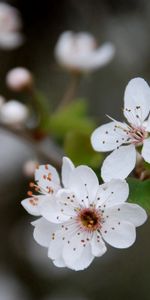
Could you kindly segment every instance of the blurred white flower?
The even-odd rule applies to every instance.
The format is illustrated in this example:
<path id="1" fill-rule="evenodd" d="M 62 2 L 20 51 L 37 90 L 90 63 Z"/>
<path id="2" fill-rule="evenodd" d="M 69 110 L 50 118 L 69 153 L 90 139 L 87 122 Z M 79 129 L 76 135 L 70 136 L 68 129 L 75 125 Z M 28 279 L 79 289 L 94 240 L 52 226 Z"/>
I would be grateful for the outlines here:
<path id="1" fill-rule="evenodd" d="M 63 164 L 62 180 L 65 188 L 59 187 L 58 174 L 56 177 L 56 171 L 53 167 L 49 166 L 49 171 L 47 170 L 46 174 L 43 173 L 44 165 L 36 176 L 40 190 L 48 188 L 48 181 L 55 187 L 54 182 L 58 188 L 49 196 L 47 192 L 40 199 L 40 204 L 38 197 L 33 197 L 28 200 L 22 201 L 22 205 L 33 215 L 41 215 L 42 217 L 32 223 L 34 226 L 34 238 L 40 245 L 48 248 L 48 257 L 52 259 L 54 264 L 58 267 L 67 267 L 74 270 L 82 270 L 88 267 L 95 257 L 101 256 L 105 253 L 107 249 L 104 241 L 116 248 L 126 248 L 130 246 L 135 242 L 136 236 L 135 227 L 142 225 L 146 220 L 147 216 L 143 208 L 135 204 L 125 203 L 129 192 L 128 185 L 125 181 L 115 180 L 100 186 L 97 177 L 93 171 L 88 166 L 81 166 L 74 168 L 70 160 L 64 157 L 65 165 Z M 29 200 L 32 203 L 29 207 Z"/>
<path id="2" fill-rule="evenodd" d="M 108 181 L 114 178 L 118 178 L 122 179 L 126 178 L 129 174 L 134 168 L 136 163 L 136 147 L 142 146 L 141 154 L 146 162 L 150 163 L 150 139 L 149 135 L 150 131 L 150 88 L 144 79 L 140 78 L 133 78 L 128 84 L 125 91 L 124 100 L 124 115 L 127 119 L 127 123 L 117 121 L 111 118 L 113 122 L 108 123 L 97 128 L 93 133 L 91 137 L 91 141 L 93 148 L 97 151 L 106 152 L 114 150 L 103 162 L 102 171 L 101 175 L 104 181 Z"/>
<path id="3" fill-rule="evenodd" d="M 6 76 L 6 83 L 8 87 L 12 90 L 16 92 L 18 92 L 22 91 L 26 89 L 30 89 L 32 87 L 33 83 L 33 77 L 30 71 L 25 68 L 21 67 L 17 67 L 9 71 Z"/>
<path id="4" fill-rule="evenodd" d="M 14 100 L 10 100 L 2 105 L 0 111 L 0 122 L 7 125 L 23 125 L 27 119 L 29 114 L 28 108 L 23 104 L 18 101 Z"/>
<path id="5" fill-rule="evenodd" d="M 97 47 L 95 38 L 91 34 L 84 32 L 79 33 L 75 33 L 68 31 L 61 34 L 56 45 L 55 50 L 55 56 L 59 64 L 68 69 L 72 71 L 84 72 L 88 72 L 94 70 L 103 66 L 110 62 L 114 55 L 115 51 L 114 45 L 108 42 L 103 44 L 100 48 Z"/>
<path id="6" fill-rule="evenodd" d="M 5 49 L 12 49 L 17 47 L 21 45 L 23 41 L 23 37 L 20 32 L 21 26 L 22 28 L 22 23 L 20 15 L 17 9 L 6 3 L 2 3 L 1 1 L 0 6 L 0 48 Z"/>

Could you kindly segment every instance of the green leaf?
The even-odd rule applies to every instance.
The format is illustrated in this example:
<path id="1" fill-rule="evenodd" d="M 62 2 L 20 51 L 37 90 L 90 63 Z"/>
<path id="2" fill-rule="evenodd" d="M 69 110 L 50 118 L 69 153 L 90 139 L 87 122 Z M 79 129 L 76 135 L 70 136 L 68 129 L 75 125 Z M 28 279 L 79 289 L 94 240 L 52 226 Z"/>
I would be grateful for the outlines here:
<path id="1" fill-rule="evenodd" d="M 140 205 L 144 208 L 150 213 L 150 180 L 141 181 L 137 179 L 133 178 L 128 178 L 128 180 L 127 180 L 129 184 L 130 191 L 129 198 L 129 202 L 135 203 Z"/>
<path id="2" fill-rule="evenodd" d="M 78 131 L 74 132 L 71 132 L 66 136 L 64 144 L 64 150 L 66 154 L 67 155 L 72 159 L 75 164 L 75 165 L 86 164 L 91 167 L 98 170 L 99 172 L 100 165 L 103 159 L 103 155 L 94 151 L 91 145 L 90 139 L 90 135 L 86 133 L 76 132 Z"/>
<path id="3" fill-rule="evenodd" d="M 62 108 L 64 109 L 59 110 L 52 115 L 49 121 L 49 123 L 47 129 L 48 130 L 57 138 L 61 140 L 64 139 L 65 136 L 68 132 L 73 131 L 79 131 L 79 132 L 91 134 L 93 130 L 95 127 L 95 123 L 88 115 L 87 109 L 87 105 L 86 101 L 80 100 L 75 100 L 75 101 L 71 103 L 66 107 Z"/>

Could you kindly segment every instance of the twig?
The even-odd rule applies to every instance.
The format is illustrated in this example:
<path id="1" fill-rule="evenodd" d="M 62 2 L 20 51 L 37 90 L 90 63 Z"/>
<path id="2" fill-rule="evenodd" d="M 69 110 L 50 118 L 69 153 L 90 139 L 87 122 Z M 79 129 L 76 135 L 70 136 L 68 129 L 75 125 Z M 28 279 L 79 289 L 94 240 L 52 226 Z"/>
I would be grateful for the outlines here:
<path id="1" fill-rule="evenodd" d="M 68 105 L 69 103 L 73 101 L 76 95 L 77 90 L 80 82 L 81 77 L 80 73 L 72 73 L 71 76 L 71 78 L 67 89 L 65 94 L 60 103 L 61 104 L 59 104 L 57 109 L 59 109 L 63 108 L 63 107 Z"/>

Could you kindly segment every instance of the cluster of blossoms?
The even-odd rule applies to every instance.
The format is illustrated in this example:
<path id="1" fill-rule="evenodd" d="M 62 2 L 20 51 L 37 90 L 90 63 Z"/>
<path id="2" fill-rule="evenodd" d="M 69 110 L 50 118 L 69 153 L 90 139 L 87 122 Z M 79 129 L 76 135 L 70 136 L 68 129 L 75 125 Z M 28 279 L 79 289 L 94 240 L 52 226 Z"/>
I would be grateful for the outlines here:
<path id="1" fill-rule="evenodd" d="M 135 227 L 142 225 L 146 220 L 147 217 L 145 212 L 139 205 L 126 203 L 129 191 L 128 186 L 125 180 L 114 179 L 107 183 L 100 185 L 94 172 L 88 166 L 82 166 L 74 167 L 73 163 L 68 158 L 64 157 L 62 167 L 62 186 L 58 174 L 55 168 L 50 165 L 42 165 L 38 167 L 35 173 L 35 178 L 36 184 L 32 183 L 29 185 L 42 195 L 34 195 L 30 190 L 29 195 L 30 197 L 22 201 L 23 207 L 31 214 L 35 216 L 40 216 L 40 218 L 32 223 L 34 227 L 34 238 L 40 245 L 48 248 L 48 257 L 52 259 L 54 264 L 59 267 L 67 267 L 76 270 L 82 270 L 88 267 L 95 257 L 102 256 L 107 250 L 105 242 L 116 248 L 126 248 L 130 246 L 134 243 L 136 236 Z"/>
<path id="2" fill-rule="evenodd" d="M 28 198 L 22 201 L 23 207 L 32 215 L 40 217 L 32 223 L 34 230 L 34 239 L 42 246 L 48 248 L 48 256 L 57 267 L 67 267 L 74 270 L 82 270 L 88 267 L 95 257 L 101 257 L 107 250 L 107 244 L 117 248 L 128 248 L 135 242 L 136 236 L 136 227 L 141 225 L 146 221 L 147 217 L 145 210 L 138 205 L 125 202 L 128 200 L 129 188 L 125 179 L 133 169 L 136 163 L 136 149 L 139 149 L 144 160 L 150 163 L 150 141 L 149 137 L 150 125 L 150 89 L 146 82 L 140 78 L 136 78 L 130 81 L 125 91 L 124 108 L 124 114 L 128 123 L 117 121 L 111 118 L 111 122 L 101 126 L 94 131 L 91 137 L 91 141 L 93 148 L 97 151 L 105 152 L 115 150 L 103 162 L 101 175 L 105 183 L 100 185 L 97 177 L 91 168 L 83 165 L 76 167 L 69 158 L 64 157 L 62 165 L 61 180 L 55 168 L 50 165 L 42 165 L 37 168 L 35 172 L 35 183 L 31 182 L 30 186 L 36 192 L 28 191 Z M 82 33 L 64 32 L 58 40 L 55 50 L 55 54 L 56 58 L 60 64 L 74 74 L 82 73 L 91 71 L 108 63 L 112 58 L 114 54 L 114 46 L 108 42 L 101 47 L 96 49 L 96 43 L 94 37 L 87 33 Z"/>

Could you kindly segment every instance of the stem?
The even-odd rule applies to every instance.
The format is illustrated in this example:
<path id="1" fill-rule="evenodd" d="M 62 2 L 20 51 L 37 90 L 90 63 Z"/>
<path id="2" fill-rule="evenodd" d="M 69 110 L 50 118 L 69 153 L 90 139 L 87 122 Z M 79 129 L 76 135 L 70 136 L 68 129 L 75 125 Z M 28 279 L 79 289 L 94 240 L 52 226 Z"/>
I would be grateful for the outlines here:
<path id="1" fill-rule="evenodd" d="M 81 74 L 76 72 L 77 73 L 71 73 L 71 76 L 69 84 L 67 89 L 58 107 L 58 109 L 64 108 L 63 107 L 68 105 L 69 103 L 73 101 L 76 95 L 77 90 L 80 82 L 81 76 Z"/>
<path id="2" fill-rule="evenodd" d="M 0 124 L 0 127 L 8 132 L 9 132 L 14 135 L 18 138 L 24 143 L 28 144 L 37 154 L 41 159 L 46 161 L 51 164 L 56 168 L 59 170 L 60 170 L 61 166 L 61 159 L 60 157 L 56 158 L 53 157 L 53 155 L 51 155 L 51 151 L 47 152 L 49 153 L 47 154 L 38 143 L 36 143 L 34 139 L 25 131 L 18 130 L 16 129 L 3 124 Z"/>
<path id="3" fill-rule="evenodd" d="M 31 99 L 33 106 L 34 109 L 36 113 L 38 118 L 39 118 L 39 123 L 38 127 L 44 129 L 46 127 L 47 121 L 50 117 L 50 107 L 48 102 L 45 96 L 33 86 L 29 91 L 28 89 L 28 93 L 31 98 Z"/>

